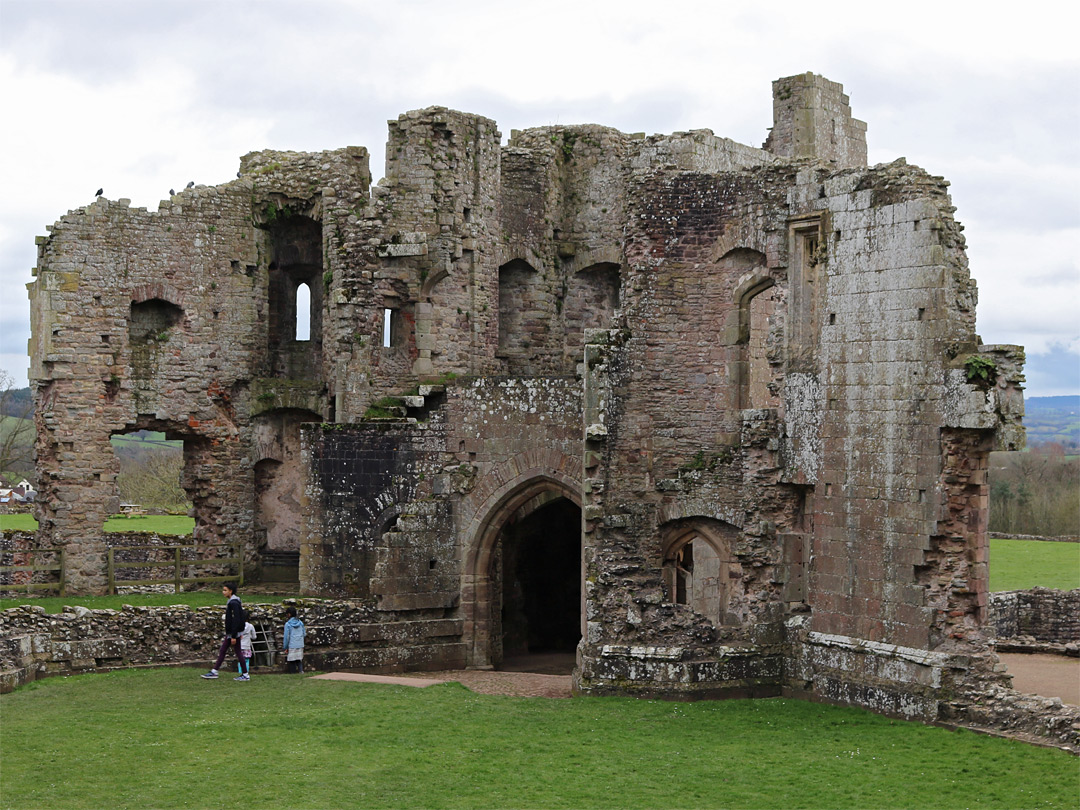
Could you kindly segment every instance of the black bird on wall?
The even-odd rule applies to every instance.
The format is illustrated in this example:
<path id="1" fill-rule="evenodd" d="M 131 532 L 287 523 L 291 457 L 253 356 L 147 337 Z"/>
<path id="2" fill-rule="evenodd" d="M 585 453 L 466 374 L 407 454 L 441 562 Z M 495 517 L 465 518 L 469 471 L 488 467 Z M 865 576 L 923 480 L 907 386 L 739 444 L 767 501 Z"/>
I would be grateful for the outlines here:
<path id="1" fill-rule="evenodd" d="M 95 194 L 95 197 L 99 197 L 102 196 L 103 192 L 103 188 L 99 188 Z"/>

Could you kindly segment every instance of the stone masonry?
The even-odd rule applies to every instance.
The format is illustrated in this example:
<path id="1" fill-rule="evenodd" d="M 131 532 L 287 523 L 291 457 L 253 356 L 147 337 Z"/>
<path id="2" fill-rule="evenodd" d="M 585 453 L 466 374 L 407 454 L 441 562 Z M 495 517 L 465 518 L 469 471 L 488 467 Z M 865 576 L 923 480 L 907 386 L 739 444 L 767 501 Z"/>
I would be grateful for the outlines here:
<path id="1" fill-rule="evenodd" d="M 246 155 L 236 181 L 182 191 L 152 212 L 103 198 L 66 214 L 40 242 L 32 300 L 31 376 L 37 404 L 40 548 L 66 547 L 69 592 L 101 591 L 108 538 L 100 529 L 117 502 L 112 435 L 148 428 L 185 442 L 184 486 L 194 505 L 197 541 L 241 540 L 249 578 L 271 553 L 297 553 L 302 591 L 362 605 L 367 622 L 432 628 L 394 641 L 399 668 L 498 667 L 505 657 L 546 650 L 576 650 L 575 688 L 590 694 L 802 695 L 930 720 L 958 713 L 978 688 L 1001 683 L 987 632 L 987 455 L 1022 445 L 1022 349 L 983 344 L 974 331 L 976 295 L 946 182 L 902 160 L 867 168 L 865 133 L 838 84 L 808 73 L 774 82 L 774 122 L 763 150 L 700 130 L 645 137 L 590 124 L 514 131 L 505 145 L 492 120 L 434 106 L 391 120 L 385 180 L 372 187 L 365 148 L 313 154 L 267 151 Z M 298 330 L 298 306 L 309 306 L 310 334 Z"/>

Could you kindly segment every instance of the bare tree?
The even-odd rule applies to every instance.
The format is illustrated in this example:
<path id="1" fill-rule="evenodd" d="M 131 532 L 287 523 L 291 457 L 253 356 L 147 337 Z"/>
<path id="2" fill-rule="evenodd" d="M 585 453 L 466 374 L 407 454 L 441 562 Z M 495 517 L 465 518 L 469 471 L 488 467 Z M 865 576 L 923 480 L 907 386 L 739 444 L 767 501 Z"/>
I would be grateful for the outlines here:
<path id="1" fill-rule="evenodd" d="M 178 442 L 158 441 L 139 441 L 129 445 L 123 453 L 117 452 L 120 468 L 117 484 L 121 498 L 126 502 L 139 504 L 143 506 L 176 511 L 186 510 L 190 505 L 181 484 L 181 479 L 184 465 L 182 444 Z"/>
<path id="2" fill-rule="evenodd" d="M 33 403 L 29 397 L 24 396 L 23 389 L 13 388 L 14 380 L 6 370 L 0 370 L 0 472 L 25 472 L 31 470 L 32 449 L 34 433 L 32 414 Z"/>

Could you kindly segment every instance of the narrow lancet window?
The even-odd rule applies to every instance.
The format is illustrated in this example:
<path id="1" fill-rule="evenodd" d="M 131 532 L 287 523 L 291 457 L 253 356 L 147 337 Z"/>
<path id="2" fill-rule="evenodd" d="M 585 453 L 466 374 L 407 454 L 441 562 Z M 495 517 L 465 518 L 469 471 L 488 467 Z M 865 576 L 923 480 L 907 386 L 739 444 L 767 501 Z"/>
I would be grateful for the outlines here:
<path id="1" fill-rule="evenodd" d="M 305 283 L 300 283 L 296 290 L 296 341 L 310 341 L 311 302 L 310 287 Z"/>

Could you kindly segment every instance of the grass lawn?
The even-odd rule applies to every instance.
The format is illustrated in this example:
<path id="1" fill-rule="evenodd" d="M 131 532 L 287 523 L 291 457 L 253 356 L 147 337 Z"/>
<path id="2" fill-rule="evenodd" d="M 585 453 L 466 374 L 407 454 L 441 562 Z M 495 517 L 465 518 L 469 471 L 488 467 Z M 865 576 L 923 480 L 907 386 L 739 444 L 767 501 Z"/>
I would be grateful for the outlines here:
<path id="1" fill-rule="evenodd" d="M 219 588 L 215 590 L 186 592 L 177 594 L 135 594 L 100 596 L 22 597 L 0 599 L 0 610 L 26 604 L 41 606 L 48 613 L 61 613 L 64 606 L 80 606 L 92 609 L 120 609 L 123 605 L 144 606 L 153 606 L 186 604 L 194 608 L 214 605 L 221 606 L 225 603 Z M 244 594 L 242 586 L 239 593 L 244 604 L 276 604 L 287 598 L 296 598 L 296 594 Z"/>
<path id="2" fill-rule="evenodd" d="M 1030 589 L 1038 586 L 1066 590 L 1080 588 L 1080 544 L 1065 542 L 1039 541 L 1004 539 L 990 539 L 990 590 L 996 591 Z"/>
<path id="3" fill-rule="evenodd" d="M 194 526 L 194 519 L 185 515 L 114 515 L 105 522 L 103 528 L 104 532 L 142 532 L 186 536 L 192 533 Z M 37 522 L 30 513 L 0 514 L 0 530 L 36 531 L 38 527 Z"/>
<path id="4" fill-rule="evenodd" d="M 901 808 L 1077 807 L 1080 773 L 1076 759 L 1061 751 L 892 720 L 859 709 L 831 707 L 785 699 L 680 703 L 615 698 L 531 699 L 475 695 L 456 683 L 420 689 L 256 674 L 251 682 L 203 681 L 193 669 L 160 669 L 47 679 L 1 697 L 3 785 L 0 807 L 127 808 L 311 807 L 420 808 L 580 807 Z"/>
<path id="5" fill-rule="evenodd" d="M 14 513 L 12 514 L 0 514 L 0 530 L 29 531 L 36 531 L 38 527 L 38 523 L 31 513 Z"/>

